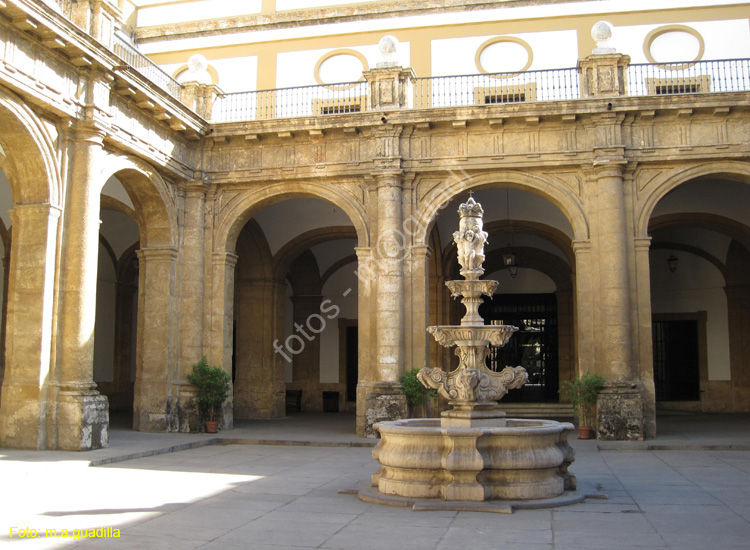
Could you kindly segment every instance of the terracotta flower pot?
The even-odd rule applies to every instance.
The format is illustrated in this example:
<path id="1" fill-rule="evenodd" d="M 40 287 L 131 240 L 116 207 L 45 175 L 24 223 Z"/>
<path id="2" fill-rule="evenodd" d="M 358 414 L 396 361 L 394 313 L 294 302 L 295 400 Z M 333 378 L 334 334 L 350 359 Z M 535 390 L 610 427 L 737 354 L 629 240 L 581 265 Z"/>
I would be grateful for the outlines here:
<path id="1" fill-rule="evenodd" d="M 577 429 L 579 429 L 579 435 L 578 439 L 591 439 L 592 437 L 592 428 L 588 426 L 581 426 Z"/>
<path id="2" fill-rule="evenodd" d="M 206 432 L 209 433 L 217 433 L 218 431 L 218 421 L 205 421 Z"/>

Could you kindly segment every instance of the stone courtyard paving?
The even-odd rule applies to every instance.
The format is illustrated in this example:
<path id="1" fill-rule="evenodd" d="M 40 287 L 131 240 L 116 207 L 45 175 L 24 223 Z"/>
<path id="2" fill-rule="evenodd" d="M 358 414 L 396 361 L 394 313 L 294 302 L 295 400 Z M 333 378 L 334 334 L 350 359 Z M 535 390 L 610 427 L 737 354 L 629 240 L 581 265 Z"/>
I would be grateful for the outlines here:
<path id="1" fill-rule="evenodd" d="M 655 548 L 732 550 L 750 548 L 750 451 L 698 451 L 598 450 L 595 442 L 572 441 L 578 454 L 572 469 L 582 484 L 600 485 L 609 498 L 550 510 L 518 510 L 513 515 L 460 512 L 416 512 L 403 508 L 386 507 L 360 502 L 355 495 L 338 493 L 340 489 L 351 489 L 368 480 L 375 468 L 369 448 L 269 445 L 213 445 L 92 468 L 81 461 L 12 461 L 12 452 L 0 450 L 3 496 L 0 506 L 0 547 L 22 550 L 47 548 L 200 549 L 246 548 L 257 549 L 308 548 L 343 549 L 499 549 L 547 550 Z M 98 529 L 101 535 L 120 533 L 119 537 L 74 540 L 75 530 Z M 19 529 L 36 529 L 37 537 L 20 538 Z M 58 537 L 45 536 L 47 528 L 56 530 Z M 59 536 L 67 529 L 69 538 Z"/>

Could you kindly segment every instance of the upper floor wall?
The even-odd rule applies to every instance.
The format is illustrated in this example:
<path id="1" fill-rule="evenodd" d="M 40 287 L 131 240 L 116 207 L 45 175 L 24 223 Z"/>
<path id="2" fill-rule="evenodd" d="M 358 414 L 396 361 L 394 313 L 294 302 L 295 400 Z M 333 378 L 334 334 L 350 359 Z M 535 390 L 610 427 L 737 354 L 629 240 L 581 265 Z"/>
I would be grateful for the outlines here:
<path id="1" fill-rule="evenodd" d="M 611 46 L 630 56 L 633 63 L 722 59 L 750 57 L 750 26 L 747 1 L 729 0 L 719 2 L 666 0 L 654 2 L 628 0 L 531 2 L 506 1 L 380 2 L 299 2 L 288 0 L 242 2 L 187 0 L 178 3 L 145 5 L 138 8 L 134 34 L 140 50 L 177 79 L 186 72 L 188 58 L 197 53 L 207 57 L 213 81 L 224 93 L 354 81 L 380 61 L 377 44 L 384 35 L 393 35 L 400 41 L 396 60 L 402 66 L 412 68 L 418 77 L 540 70 L 576 67 L 578 60 L 590 55 L 595 44 L 591 36 L 591 25 L 604 18 L 615 26 Z M 233 15 L 223 15 L 233 5 Z"/>

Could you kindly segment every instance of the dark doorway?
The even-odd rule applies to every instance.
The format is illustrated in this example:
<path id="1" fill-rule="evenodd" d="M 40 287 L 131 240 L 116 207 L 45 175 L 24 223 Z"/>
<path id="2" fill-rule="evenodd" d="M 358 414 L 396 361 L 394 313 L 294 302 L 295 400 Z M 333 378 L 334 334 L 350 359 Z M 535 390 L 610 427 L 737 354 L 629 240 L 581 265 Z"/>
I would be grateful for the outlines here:
<path id="1" fill-rule="evenodd" d="M 349 402 L 355 402 L 358 379 L 358 329 L 357 325 L 345 326 L 345 334 L 346 342 L 345 346 L 346 360 L 346 400 Z"/>
<path id="2" fill-rule="evenodd" d="M 699 363 L 698 320 L 655 320 L 652 324 L 654 381 L 657 401 L 696 401 L 700 399 L 699 382 Z"/>
<path id="3" fill-rule="evenodd" d="M 480 313 L 485 320 L 485 324 L 512 325 L 519 329 L 503 348 L 491 348 L 486 364 L 491 370 L 498 371 L 508 366 L 522 366 L 528 371 L 529 382 L 519 390 L 513 390 L 502 400 L 506 402 L 559 402 L 557 311 L 557 300 L 555 294 L 512 294 L 510 295 L 495 295 L 492 300 L 485 299 L 485 303 L 480 306 Z"/>

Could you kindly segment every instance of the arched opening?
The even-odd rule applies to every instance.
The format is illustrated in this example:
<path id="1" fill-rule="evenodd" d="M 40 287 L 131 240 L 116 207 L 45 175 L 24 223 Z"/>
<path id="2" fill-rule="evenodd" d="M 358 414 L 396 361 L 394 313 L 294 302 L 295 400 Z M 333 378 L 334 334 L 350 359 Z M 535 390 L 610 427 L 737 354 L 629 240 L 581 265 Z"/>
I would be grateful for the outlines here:
<path id="1" fill-rule="evenodd" d="M 113 425 L 131 425 L 132 421 L 136 367 L 136 355 L 138 304 L 138 260 L 136 252 L 140 247 L 138 227 L 133 204 L 125 189 L 116 176 L 111 176 L 103 188 L 101 194 L 95 335 L 94 346 L 94 379 L 100 392 L 109 399 L 110 421 Z"/>
<path id="2" fill-rule="evenodd" d="M 54 430 L 48 430 L 46 414 L 53 374 L 51 349 L 48 338 L 53 329 L 55 260 L 60 213 L 60 181 L 54 146 L 55 130 L 43 125 L 29 108 L 7 92 L 0 92 L 0 186 L 0 214 L 3 252 L 2 353 L 0 404 L 0 446 L 39 449 L 57 446 Z"/>
<path id="3" fill-rule="evenodd" d="M 713 412 L 750 410 L 750 356 L 744 343 L 750 317 L 750 227 L 747 223 L 750 218 L 750 186 L 736 178 L 722 174 L 704 176 L 682 183 L 660 198 L 649 218 L 649 232 L 652 238 L 649 256 L 652 323 L 653 367 L 657 408 Z"/>
<path id="4" fill-rule="evenodd" d="M 175 383 L 180 378 L 175 369 L 174 326 L 173 320 L 177 253 L 174 244 L 176 217 L 170 194 L 164 181 L 148 166 L 137 160 L 124 157 L 111 157 L 107 165 L 110 169 L 101 188 L 96 313 L 94 335 L 94 380 L 103 394 L 109 398 L 111 421 L 143 431 L 175 431 L 175 413 L 171 406 Z"/>
<path id="5" fill-rule="evenodd" d="M 512 324 L 520 328 L 505 348 L 491 351 L 487 366 L 498 371 L 507 366 L 524 366 L 530 374 L 530 381 L 525 388 L 511 393 L 503 399 L 508 402 L 555 403 L 559 401 L 558 389 L 561 380 L 568 380 L 574 376 L 576 360 L 574 298 L 575 265 L 572 247 L 573 231 L 570 223 L 558 206 L 542 196 L 521 188 L 502 183 L 486 183 L 472 189 L 475 198 L 484 208 L 484 229 L 489 235 L 485 251 L 484 278 L 500 281 L 492 300 L 487 299 L 479 311 L 487 324 Z M 463 192 L 453 197 L 436 219 L 429 241 L 436 259 L 430 263 L 430 324 L 459 324 L 463 307 L 452 298 L 443 281 L 460 278 L 453 233 L 458 227 L 457 205 L 469 196 Z M 430 365 L 452 370 L 457 367 L 457 359 L 450 349 L 443 348 L 430 341 Z"/>
<path id="6" fill-rule="evenodd" d="M 355 410 L 356 393 L 357 354 L 350 351 L 357 346 L 358 293 L 354 252 L 359 237 L 349 214 L 331 200 L 295 195 L 270 204 L 255 204 L 251 216 L 241 228 L 236 243 L 237 266 L 235 272 L 233 345 L 234 401 L 234 418 L 276 418 L 299 412 L 338 412 Z"/>

